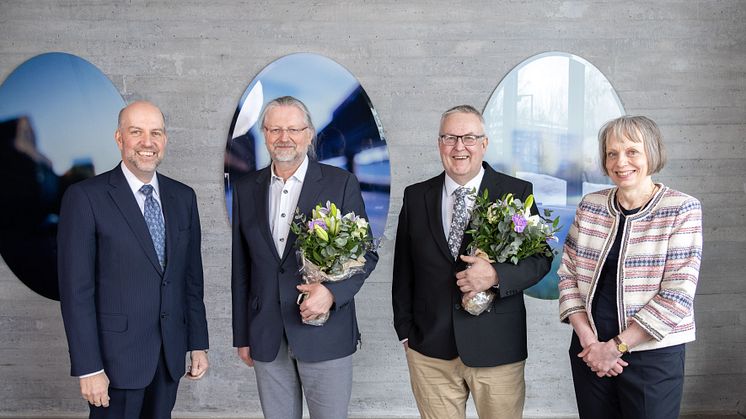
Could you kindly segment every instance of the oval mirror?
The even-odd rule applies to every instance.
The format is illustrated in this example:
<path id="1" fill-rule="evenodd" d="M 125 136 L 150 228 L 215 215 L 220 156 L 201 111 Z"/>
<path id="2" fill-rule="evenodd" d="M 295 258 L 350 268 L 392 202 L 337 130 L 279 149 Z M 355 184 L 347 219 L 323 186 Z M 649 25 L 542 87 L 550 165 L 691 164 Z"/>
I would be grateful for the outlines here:
<path id="1" fill-rule="evenodd" d="M 552 210 L 552 218 L 559 216 L 562 227 L 558 242 L 552 245 L 557 252 L 550 272 L 541 282 L 525 291 L 529 296 L 545 299 L 558 299 L 558 278 L 556 274 L 561 260 L 562 245 L 573 221 L 576 207 L 584 194 L 609 187 L 610 183 L 601 171 L 598 159 L 597 133 L 604 122 L 624 114 L 624 109 L 612 85 L 595 66 L 578 56 L 562 52 L 548 52 L 533 56 L 516 66 L 500 83 L 484 109 L 486 132 L 490 142 L 484 159 L 497 170 L 533 183 L 535 198 L 541 214 L 545 209 Z"/>
<path id="2" fill-rule="evenodd" d="M 289 95 L 298 98 L 308 107 L 317 130 L 316 151 L 318 161 L 345 169 L 355 174 L 359 180 L 366 209 L 374 237 L 381 237 L 384 231 L 389 203 L 390 179 L 389 155 L 381 123 L 367 94 L 355 77 L 341 65 L 330 59 L 320 55 L 308 53 L 298 53 L 283 57 L 271 63 L 260 72 L 249 85 L 240 99 L 230 127 L 225 154 L 225 194 L 229 220 L 231 216 L 232 183 L 242 175 L 267 166 L 270 162 L 258 119 L 265 104 L 278 97 Z"/>
<path id="3" fill-rule="evenodd" d="M 56 244 L 57 222 L 61 198 L 68 185 L 113 168 L 121 158 L 113 137 L 119 111 L 124 105 L 124 101 L 109 79 L 96 67 L 82 58 L 64 53 L 46 53 L 29 59 L 14 70 L 0 87 L 0 187 L 4 192 L 3 204 L 0 208 L 0 253 L 12 272 L 25 284 L 40 295 L 56 300 L 60 299 L 57 284 Z"/>

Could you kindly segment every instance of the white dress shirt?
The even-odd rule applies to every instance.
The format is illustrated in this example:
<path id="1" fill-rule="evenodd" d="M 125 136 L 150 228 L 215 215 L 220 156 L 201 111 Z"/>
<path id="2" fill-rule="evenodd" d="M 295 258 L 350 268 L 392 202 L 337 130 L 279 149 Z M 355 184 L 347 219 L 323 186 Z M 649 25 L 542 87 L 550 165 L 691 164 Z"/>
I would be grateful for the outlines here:
<path id="1" fill-rule="evenodd" d="M 145 194 L 140 191 L 140 189 L 145 183 L 140 180 L 136 175 L 129 170 L 126 165 L 122 162 L 120 166 L 130 188 L 137 202 L 141 212 L 144 214 L 144 207 L 146 198 Z M 162 206 L 160 196 L 158 178 L 156 174 L 154 174 L 149 184 L 153 187 L 154 191 L 152 195 L 161 209 L 161 217 L 163 217 L 162 212 Z"/>
<path id="2" fill-rule="evenodd" d="M 270 226 L 274 243 L 278 253 L 282 258 L 290 229 L 290 226 L 293 221 L 300 194 L 308 167 L 309 161 L 306 155 L 303 161 L 294 174 L 285 181 L 275 173 L 273 164 L 271 167 L 271 178 L 269 192 L 269 209 L 268 213 Z"/>

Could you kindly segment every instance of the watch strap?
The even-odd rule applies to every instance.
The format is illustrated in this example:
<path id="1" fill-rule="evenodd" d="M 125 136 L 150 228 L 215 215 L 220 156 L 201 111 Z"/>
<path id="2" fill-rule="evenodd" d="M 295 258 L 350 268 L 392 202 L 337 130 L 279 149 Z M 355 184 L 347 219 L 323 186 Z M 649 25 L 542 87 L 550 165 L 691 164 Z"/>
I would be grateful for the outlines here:
<path id="1" fill-rule="evenodd" d="M 621 339 L 618 335 L 613 337 L 613 339 L 617 346 L 617 350 L 623 354 L 629 352 L 629 348 L 627 344 L 622 341 Z"/>

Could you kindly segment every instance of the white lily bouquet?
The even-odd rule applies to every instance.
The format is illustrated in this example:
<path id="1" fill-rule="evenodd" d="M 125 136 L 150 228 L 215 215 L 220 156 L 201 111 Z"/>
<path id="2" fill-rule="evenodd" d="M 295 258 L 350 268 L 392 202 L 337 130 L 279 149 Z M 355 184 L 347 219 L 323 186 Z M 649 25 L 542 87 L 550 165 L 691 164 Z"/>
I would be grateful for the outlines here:
<path id="1" fill-rule="evenodd" d="M 485 188 L 482 195 L 477 195 L 472 212 L 468 233 L 472 238 L 469 248 L 470 255 L 480 257 L 492 263 L 497 262 L 501 263 L 508 262 L 515 264 L 526 258 L 538 254 L 553 255 L 548 242 L 552 240 L 557 241 L 556 233 L 560 230 L 558 217 L 549 220 L 552 211 L 544 209 L 544 217 L 530 213 L 534 200 L 533 195 L 529 195 L 524 202 L 509 193 L 494 202 L 489 201 L 488 192 Z M 478 293 L 470 299 L 463 298 L 462 303 L 465 310 L 476 317 L 492 306 L 495 296 L 492 289 Z"/>
<path id="2" fill-rule="evenodd" d="M 369 225 L 366 219 L 358 216 L 353 211 L 343 215 L 334 203 L 327 201 L 325 206 L 319 204 L 313 209 L 311 219 L 307 220 L 307 216 L 296 209 L 295 221 L 291 226 L 291 230 L 297 235 L 296 244 L 296 255 L 304 283 L 329 282 L 341 281 L 364 271 L 365 259 L 364 255 L 367 251 L 375 249 L 375 244 L 370 232 Z M 310 325 L 323 326 L 329 317 L 329 311 L 318 318 L 302 322 Z M 300 294 L 297 303 L 301 304 L 306 294 Z"/>

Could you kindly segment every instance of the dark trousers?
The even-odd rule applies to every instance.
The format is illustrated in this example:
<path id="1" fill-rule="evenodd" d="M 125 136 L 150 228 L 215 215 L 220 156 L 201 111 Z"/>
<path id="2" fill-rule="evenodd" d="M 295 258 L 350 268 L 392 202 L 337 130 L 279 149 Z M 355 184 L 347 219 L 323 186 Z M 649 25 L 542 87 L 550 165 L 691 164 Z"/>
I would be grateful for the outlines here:
<path id="1" fill-rule="evenodd" d="M 109 388 L 110 403 L 109 407 L 97 407 L 90 405 L 90 419 L 171 419 L 171 413 L 175 404 L 178 385 L 178 381 L 174 381 L 168 372 L 162 351 L 152 382 L 146 388 L 138 389 L 125 389 Z"/>
<path id="2" fill-rule="evenodd" d="M 600 378 L 576 355 L 582 351 L 578 338 L 574 333 L 569 352 L 574 385 L 579 415 L 581 419 L 607 418 L 612 419 L 678 419 L 683 389 L 685 356 L 685 344 L 670 347 L 624 354 L 623 359 L 630 364 L 616 377 L 606 377 Z"/>

